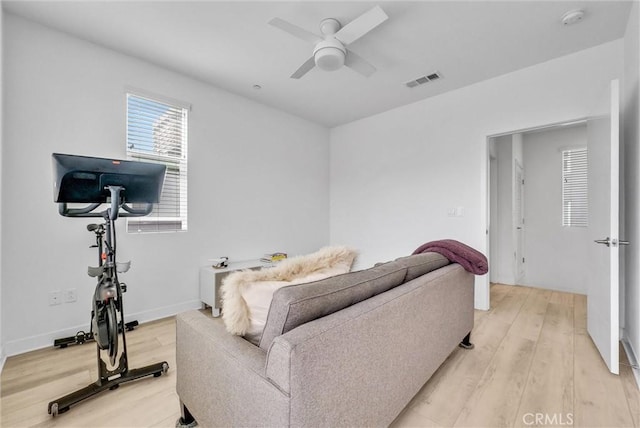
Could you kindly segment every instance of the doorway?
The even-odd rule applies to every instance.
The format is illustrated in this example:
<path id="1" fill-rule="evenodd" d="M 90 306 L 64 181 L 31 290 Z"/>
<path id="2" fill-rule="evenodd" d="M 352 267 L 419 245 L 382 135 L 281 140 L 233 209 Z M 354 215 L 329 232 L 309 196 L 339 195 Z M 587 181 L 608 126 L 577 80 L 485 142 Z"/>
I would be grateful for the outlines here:
<path id="1" fill-rule="evenodd" d="M 569 150 L 585 148 L 587 143 L 586 121 L 573 121 L 492 137 L 488 139 L 490 157 L 489 168 L 489 238 L 490 282 L 543 288 L 574 293 L 586 294 L 586 273 L 585 268 L 588 264 L 588 237 L 586 225 L 567 225 L 563 223 L 564 208 L 563 203 L 567 196 L 563 184 L 567 178 L 563 169 L 563 153 Z"/>

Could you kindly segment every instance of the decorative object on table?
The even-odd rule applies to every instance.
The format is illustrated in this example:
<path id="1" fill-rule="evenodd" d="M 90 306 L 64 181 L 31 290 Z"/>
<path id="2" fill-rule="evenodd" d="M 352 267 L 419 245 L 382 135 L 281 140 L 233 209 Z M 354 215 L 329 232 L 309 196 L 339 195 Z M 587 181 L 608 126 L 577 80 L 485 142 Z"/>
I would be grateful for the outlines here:
<path id="1" fill-rule="evenodd" d="M 227 268 L 229 259 L 228 257 L 218 257 L 220 258 L 209 259 L 212 265 L 212 267 L 218 269 Z"/>
<path id="2" fill-rule="evenodd" d="M 466 270 L 476 275 L 485 275 L 488 271 L 488 262 L 484 254 L 461 242 L 451 239 L 432 241 L 424 244 L 419 247 L 412 253 L 412 255 L 429 252 L 435 252 L 441 254 L 452 262 L 460 264 Z"/>
<path id="3" fill-rule="evenodd" d="M 277 252 L 275 253 L 267 254 L 266 253 L 264 257 L 259 260 L 266 263 L 273 263 L 281 261 L 287 258 L 287 254 L 283 252 Z"/>
<path id="4" fill-rule="evenodd" d="M 255 344 L 260 340 L 266 321 L 273 295 L 279 288 L 290 285 L 314 282 L 332 276 L 349 272 L 357 254 L 356 250 L 341 246 L 325 247 L 314 253 L 290 258 L 283 260 L 272 268 L 250 271 L 240 271 L 229 274 L 224 280 L 221 288 L 223 309 L 222 314 L 223 320 L 227 329 L 230 333 L 243 336 L 248 340 Z"/>

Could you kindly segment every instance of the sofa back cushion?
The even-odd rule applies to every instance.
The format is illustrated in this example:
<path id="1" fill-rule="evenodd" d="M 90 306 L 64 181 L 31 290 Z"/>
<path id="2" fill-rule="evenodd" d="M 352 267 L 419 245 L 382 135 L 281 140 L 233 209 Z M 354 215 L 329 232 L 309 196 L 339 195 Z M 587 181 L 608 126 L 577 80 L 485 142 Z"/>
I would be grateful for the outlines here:
<path id="1" fill-rule="evenodd" d="M 344 274 L 314 282 L 283 287 L 277 290 L 274 294 L 260 342 L 259 347 L 267 351 L 274 338 L 287 332 L 305 323 L 330 314 L 381 293 L 403 283 L 407 274 L 407 267 L 401 262 L 395 261 L 380 265 L 370 269 Z"/>
<path id="2" fill-rule="evenodd" d="M 279 288 L 289 285 L 315 281 L 350 271 L 352 265 L 357 254 L 355 250 L 342 246 L 323 247 L 315 253 L 295 257 L 283 260 L 273 267 L 265 268 L 258 270 L 246 270 L 232 272 L 224 278 L 221 289 L 223 308 L 222 318 L 229 333 L 243 336 L 253 344 L 258 345 L 264 328 L 273 293 Z"/>
<path id="3" fill-rule="evenodd" d="M 451 263 L 448 259 L 439 253 L 431 252 L 427 252 L 425 253 L 413 255 L 396 259 L 396 262 L 407 268 L 407 273 L 403 282 L 408 282 L 416 278 L 432 271 L 440 268 Z"/>

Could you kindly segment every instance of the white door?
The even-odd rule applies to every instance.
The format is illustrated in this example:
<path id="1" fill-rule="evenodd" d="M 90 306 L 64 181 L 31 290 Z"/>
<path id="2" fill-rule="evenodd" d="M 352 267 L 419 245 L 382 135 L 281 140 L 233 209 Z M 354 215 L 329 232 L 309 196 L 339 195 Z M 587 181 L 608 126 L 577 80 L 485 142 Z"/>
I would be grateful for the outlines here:
<path id="1" fill-rule="evenodd" d="M 589 242 L 589 273 L 587 313 L 588 331 L 610 371 L 615 374 L 619 373 L 618 357 L 619 327 L 619 168 L 619 82 L 614 80 L 599 104 L 593 116 L 587 120 L 588 142 L 588 190 L 589 224 L 588 228 Z"/>

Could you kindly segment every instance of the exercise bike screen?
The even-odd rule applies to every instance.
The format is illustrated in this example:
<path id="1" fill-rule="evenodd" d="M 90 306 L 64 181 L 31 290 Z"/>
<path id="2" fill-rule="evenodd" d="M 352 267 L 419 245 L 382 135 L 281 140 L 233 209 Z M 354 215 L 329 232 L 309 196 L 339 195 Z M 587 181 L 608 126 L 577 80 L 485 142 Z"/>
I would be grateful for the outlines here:
<path id="1" fill-rule="evenodd" d="M 122 186 L 124 190 L 122 194 L 125 203 L 155 203 L 159 202 L 165 175 L 166 166 L 152 163 L 52 153 L 54 180 L 54 202 L 63 203 L 106 203 L 110 193 L 107 186 Z"/>

